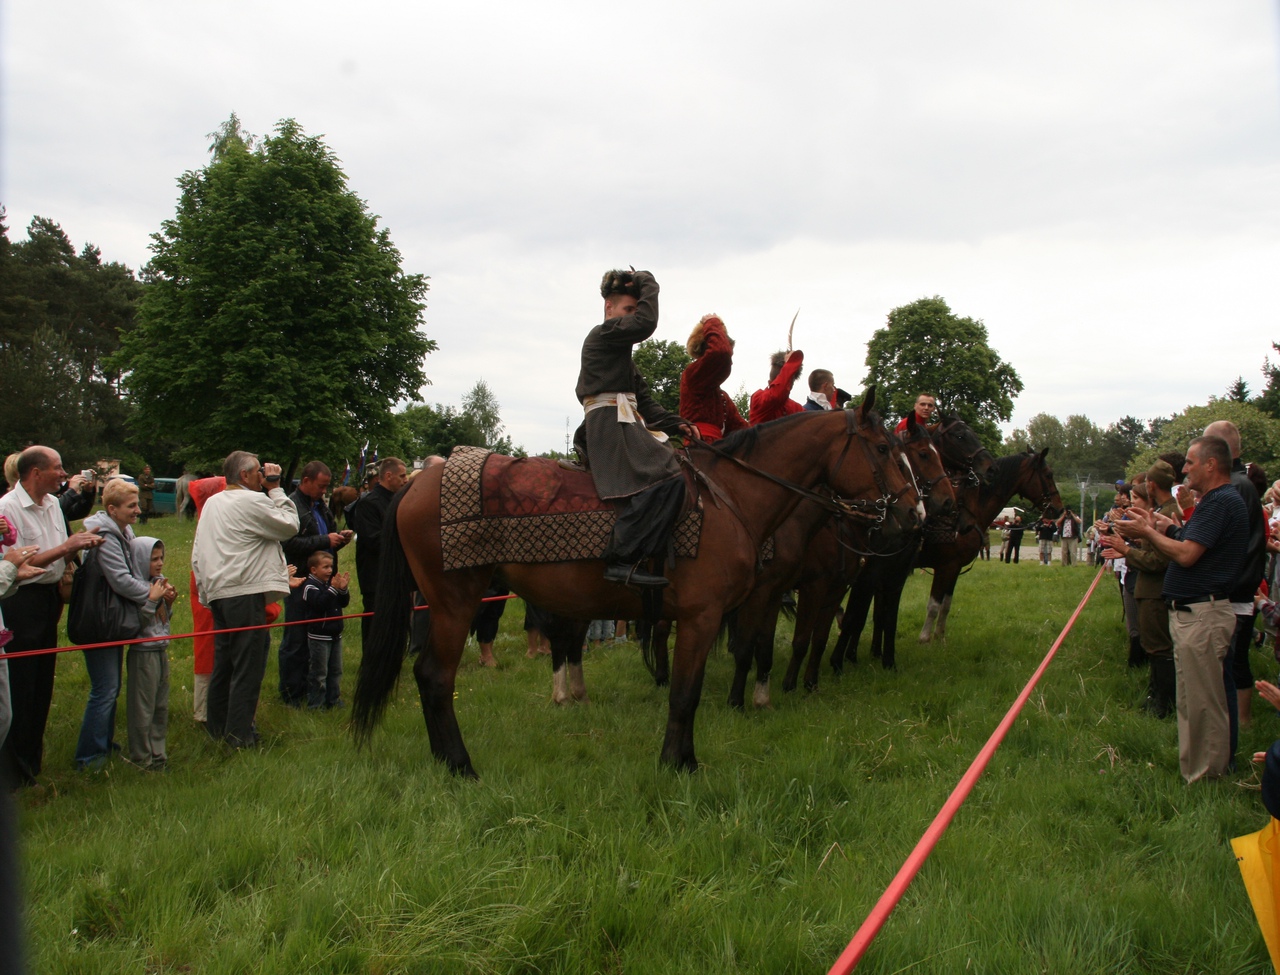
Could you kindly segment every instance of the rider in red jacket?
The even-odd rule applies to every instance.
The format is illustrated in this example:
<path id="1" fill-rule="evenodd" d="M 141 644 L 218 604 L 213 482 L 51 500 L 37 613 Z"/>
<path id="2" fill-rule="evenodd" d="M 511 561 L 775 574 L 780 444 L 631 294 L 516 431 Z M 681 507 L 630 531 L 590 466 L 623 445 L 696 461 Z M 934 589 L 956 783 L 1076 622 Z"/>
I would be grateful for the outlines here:
<path id="1" fill-rule="evenodd" d="M 711 442 L 747 425 L 733 401 L 721 387 L 730 374 L 732 367 L 733 344 L 721 319 L 712 313 L 702 318 L 691 334 L 686 347 L 693 361 L 681 372 L 679 414 L 697 426 L 704 441 Z"/>
<path id="2" fill-rule="evenodd" d="M 749 413 L 749 423 L 753 426 L 788 415 L 802 411 L 804 407 L 790 399 L 791 389 L 803 365 L 803 351 L 795 350 L 789 353 L 783 352 L 774 353 L 771 361 L 770 380 L 768 386 L 753 393 L 750 398 Z"/>

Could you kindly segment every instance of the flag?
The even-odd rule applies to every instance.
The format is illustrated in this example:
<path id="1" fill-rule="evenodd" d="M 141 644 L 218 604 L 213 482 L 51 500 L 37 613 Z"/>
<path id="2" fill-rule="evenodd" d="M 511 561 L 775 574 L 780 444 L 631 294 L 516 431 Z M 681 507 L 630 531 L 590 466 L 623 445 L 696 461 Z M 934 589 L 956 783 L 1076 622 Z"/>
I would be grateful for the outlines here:
<path id="1" fill-rule="evenodd" d="M 342 483 L 343 487 L 348 485 L 351 470 L 349 462 L 344 459 L 345 467 Z"/>
<path id="2" fill-rule="evenodd" d="M 358 473 L 358 479 L 362 480 L 364 475 L 366 453 L 368 446 L 368 440 L 361 449 L 360 456 L 360 461 Z"/>
<path id="3" fill-rule="evenodd" d="M 1258 832 L 1231 839 L 1232 847 L 1236 854 L 1242 877 L 1270 955 L 1273 966 L 1280 971 L 1280 897 L 1276 886 L 1280 883 L 1280 822 L 1272 817 L 1267 826 Z"/>
<path id="4" fill-rule="evenodd" d="M 370 471 L 376 471 L 378 463 L 378 447 L 375 445 L 370 463 Z"/>

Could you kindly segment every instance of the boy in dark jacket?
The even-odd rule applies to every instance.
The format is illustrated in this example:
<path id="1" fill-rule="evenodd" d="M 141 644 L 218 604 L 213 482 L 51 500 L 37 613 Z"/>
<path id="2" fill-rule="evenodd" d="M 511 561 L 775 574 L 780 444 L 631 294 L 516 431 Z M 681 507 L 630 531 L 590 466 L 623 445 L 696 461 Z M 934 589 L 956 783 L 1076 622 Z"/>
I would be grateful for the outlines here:
<path id="1" fill-rule="evenodd" d="M 302 587 L 303 618 L 308 621 L 306 626 L 309 661 L 307 688 L 307 706 L 311 709 L 341 707 L 340 682 L 342 671 L 342 635 L 345 621 L 338 619 L 349 602 L 349 573 L 335 573 L 335 559 L 328 551 L 316 551 L 308 559 L 309 574 Z"/>

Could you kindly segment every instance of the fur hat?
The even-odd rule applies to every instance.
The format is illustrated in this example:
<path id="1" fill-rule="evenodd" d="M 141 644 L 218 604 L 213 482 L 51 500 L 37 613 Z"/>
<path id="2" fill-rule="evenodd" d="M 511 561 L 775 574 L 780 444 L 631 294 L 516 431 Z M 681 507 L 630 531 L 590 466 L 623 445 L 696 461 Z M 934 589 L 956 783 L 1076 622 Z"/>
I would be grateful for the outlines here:
<path id="1" fill-rule="evenodd" d="M 607 299 L 616 295 L 625 295 L 636 298 L 640 298 L 640 288 L 635 279 L 635 272 L 631 270 L 621 270 L 615 269 L 606 272 L 602 278 L 600 290 L 602 298 Z"/>
<path id="2" fill-rule="evenodd" d="M 1147 479 L 1163 491 L 1167 492 L 1171 490 L 1176 478 L 1173 467 L 1166 460 L 1157 460 L 1147 472 Z"/>
<path id="3" fill-rule="evenodd" d="M 724 324 L 721 318 L 713 312 L 702 317 L 692 331 L 686 343 L 686 350 L 692 359 L 697 359 L 705 352 L 705 328 L 708 323 L 713 321 L 717 323 L 723 328 Z"/>

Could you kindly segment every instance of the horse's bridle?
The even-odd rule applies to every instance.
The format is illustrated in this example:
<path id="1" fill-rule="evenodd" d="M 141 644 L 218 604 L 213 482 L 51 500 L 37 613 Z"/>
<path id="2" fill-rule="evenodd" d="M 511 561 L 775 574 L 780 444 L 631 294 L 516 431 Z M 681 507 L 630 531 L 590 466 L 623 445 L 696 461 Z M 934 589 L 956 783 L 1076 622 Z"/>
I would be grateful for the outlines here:
<path id="1" fill-rule="evenodd" d="M 874 500 L 848 500 L 834 495 L 828 497 L 753 466 L 714 444 L 699 440 L 686 442 L 686 450 L 695 445 L 708 450 L 742 469 L 765 479 L 823 508 L 838 518 L 852 516 L 870 520 L 875 528 L 884 522 L 888 509 L 913 487 L 906 484 L 898 493 L 890 490 L 868 442 L 860 434 L 853 410 L 846 410 L 846 442 L 832 471 L 831 480 L 836 477 L 855 438 L 862 443 L 880 497 Z"/>
<path id="2" fill-rule="evenodd" d="M 954 480 L 954 476 L 959 475 L 962 481 L 966 481 L 974 486 L 980 486 L 983 481 L 974 468 L 974 462 L 979 455 L 987 451 L 985 447 L 980 446 L 971 453 L 962 457 L 957 464 L 953 473 L 953 485 L 961 482 Z M 964 421 L 958 417 L 947 423 L 939 423 L 938 427 L 933 436 L 938 439 L 943 438 L 948 431 Z M 943 456 L 944 466 L 948 465 L 945 451 L 939 451 Z"/>

